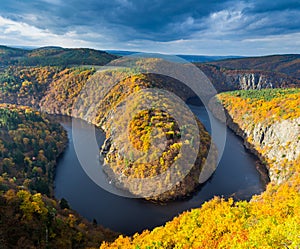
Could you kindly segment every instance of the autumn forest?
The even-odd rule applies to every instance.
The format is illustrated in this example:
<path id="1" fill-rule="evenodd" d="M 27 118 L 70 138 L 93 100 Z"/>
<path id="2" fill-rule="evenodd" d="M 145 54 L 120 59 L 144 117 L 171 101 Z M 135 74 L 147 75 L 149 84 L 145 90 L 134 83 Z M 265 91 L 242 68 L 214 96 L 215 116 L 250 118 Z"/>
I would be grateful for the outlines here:
<path id="1" fill-rule="evenodd" d="M 147 89 L 161 89 L 176 95 L 178 103 L 190 103 L 197 98 L 197 105 L 203 104 L 192 89 L 171 77 L 140 71 L 141 62 L 137 59 L 130 69 L 119 68 L 100 71 L 101 67 L 114 60 L 123 60 L 118 56 L 92 49 L 70 49 L 51 47 L 28 50 L 0 46 L 0 248 L 132 248 L 136 249 L 157 248 L 300 248 L 300 108 L 299 71 L 295 65 L 300 66 L 299 56 L 284 56 L 273 58 L 272 68 L 261 61 L 270 61 L 269 57 L 235 59 L 194 64 L 198 69 L 202 70 L 219 93 L 211 97 L 210 110 L 217 119 L 219 114 L 214 108 L 214 103 L 223 106 L 226 117 L 226 125 L 242 139 L 247 149 L 260 160 L 260 166 L 270 179 L 265 191 L 246 200 L 238 200 L 217 196 L 194 209 L 185 211 L 163 225 L 128 236 L 103 227 L 100 222 L 85 219 L 70 207 L 66 199 L 55 199 L 54 184 L 57 163 L 69 143 L 66 130 L 56 121 L 56 115 L 65 115 L 82 119 L 102 129 L 106 137 L 104 145 L 98 148 L 105 161 L 104 171 L 116 186 L 159 206 L 171 201 L 179 202 L 194 194 L 200 184 L 198 180 L 210 150 L 212 151 L 212 159 L 208 167 L 215 169 L 218 155 L 217 148 L 209 133 L 199 119 L 193 113 L 194 127 L 189 122 L 188 110 L 172 105 L 174 100 L 163 94 L 153 94 Z M 164 178 L 154 181 L 155 194 L 143 196 L 144 191 L 153 191 L 150 185 L 145 187 L 131 183 L 136 179 L 154 178 L 162 173 Z M 177 161 L 189 168 L 189 173 L 184 174 L 185 168 L 175 167 L 173 173 L 179 177 L 176 184 L 172 185 L 172 177 L 169 171 Z M 141 153 L 149 150 L 154 139 L 161 141 L 148 156 Z M 150 59 L 146 61 L 149 68 L 161 59 Z M 191 163 L 182 151 L 195 156 L 195 160 Z M 188 123 L 183 125 L 175 119 L 176 115 Z M 172 115 L 151 103 L 173 111 Z M 137 113 L 139 106 L 151 106 L 148 110 L 142 109 Z M 125 103 L 130 97 L 130 102 L 124 110 Z M 197 135 L 202 138 L 197 144 Z M 143 95 L 137 95 L 143 90 Z M 166 191 L 161 190 L 168 186 Z"/>

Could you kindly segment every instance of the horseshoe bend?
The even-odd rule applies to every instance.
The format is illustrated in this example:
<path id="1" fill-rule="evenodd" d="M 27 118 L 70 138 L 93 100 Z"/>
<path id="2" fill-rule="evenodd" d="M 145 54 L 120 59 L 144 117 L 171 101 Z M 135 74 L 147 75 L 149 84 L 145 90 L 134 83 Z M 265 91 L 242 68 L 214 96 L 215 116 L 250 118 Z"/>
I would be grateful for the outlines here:
<path id="1" fill-rule="evenodd" d="M 56 201 L 53 197 L 53 187 L 55 163 L 66 145 L 66 134 L 50 114 L 61 114 L 83 119 L 102 128 L 107 136 L 98 157 L 103 160 L 105 172 L 110 182 L 134 196 L 161 203 L 177 199 L 184 199 L 197 190 L 202 171 L 214 172 L 218 160 L 217 148 L 206 129 L 185 103 L 197 100 L 199 105 L 203 104 L 192 90 L 171 77 L 120 68 L 116 70 L 109 69 L 102 71 L 94 65 L 68 67 L 56 65 L 47 66 L 9 65 L 1 68 L 1 156 L 1 214 L 0 237 L 4 248 L 19 248 L 23 243 L 35 248 L 59 247 L 66 248 L 78 247 L 125 248 L 273 248 L 287 247 L 296 248 L 299 244 L 299 140 L 299 94 L 297 72 L 288 76 L 276 71 L 282 68 L 293 70 L 296 61 L 283 64 L 270 75 L 269 69 L 264 72 L 264 64 L 255 64 L 254 58 L 243 59 L 239 65 L 239 59 L 196 65 L 203 70 L 219 92 L 214 101 L 224 107 L 227 125 L 243 140 L 246 147 L 259 158 L 258 170 L 270 180 L 265 191 L 247 201 L 216 197 L 197 208 L 185 212 L 163 226 L 128 237 L 115 233 L 84 220 L 70 208 L 66 200 Z M 211 102 L 209 108 L 216 117 L 222 115 L 213 107 L 215 103 Z M 276 89 L 259 89 L 270 87 L 269 80 L 276 81 Z M 245 66 L 262 65 L 253 73 Z M 225 63 L 240 70 L 227 69 Z M 211 155 L 209 163 L 205 164 L 209 151 Z M 44 50 L 53 53 L 56 47 Z M 8 236 L 14 228 L 14 236 Z M 33 54 L 27 62 L 32 63 Z M 262 57 L 256 60 L 270 59 Z M 255 77 L 264 79 L 256 81 Z"/>

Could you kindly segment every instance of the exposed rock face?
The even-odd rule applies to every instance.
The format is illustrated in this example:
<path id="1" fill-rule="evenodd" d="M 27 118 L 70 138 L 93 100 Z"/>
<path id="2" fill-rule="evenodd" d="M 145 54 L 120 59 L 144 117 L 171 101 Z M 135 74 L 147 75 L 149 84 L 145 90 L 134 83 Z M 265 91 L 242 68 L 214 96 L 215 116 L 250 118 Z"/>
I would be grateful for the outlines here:
<path id="1" fill-rule="evenodd" d="M 258 70 L 270 72 L 270 71 L 274 72 L 283 73 L 297 79 L 300 79 L 300 55 L 294 54 L 289 54 L 287 55 L 277 55 L 258 57 L 252 57 L 236 59 L 229 59 L 217 61 L 209 62 L 209 64 L 223 68 L 231 69 L 248 70 Z"/>
<path id="2" fill-rule="evenodd" d="M 283 120 L 270 125 L 266 125 L 262 123 L 256 124 L 252 130 L 248 127 L 245 131 L 248 138 L 253 138 L 248 141 L 261 151 L 268 162 L 272 163 L 272 166 L 269 171 L 269 175 L 271 180 L 279 184 L 289 176 L 288 174 L 289 170 L 287 168 L 283 168 L 282 165 L 283 161 L 293 161 L 297 159 L 300 155 L 300 118 L 295 119 Z"/>
<path id="3" fill-rule="evenodd" d="M 278 75 L 276 75 L 276 79 L 272 74 L 268 74 L 260 72 L 242 72 L 228 71 L 230 72 L 226 72 L 226 84 L 231 85 L 237 89 L 245 90 L 252 89 L 274 88 L 283 87 L 283 86 L 287 86 L 292 83 L 291 80 L 287 77 L 281 76 L 283 77 L 278 77 Z"/>
<path id="4" fill-rule="evenodd" d="M 234 117 L 231 117 L 226 111 L 227 119 L 227 124 L 235 133 L 243 138 L 246 147 L 259 157 L 262 161 L 266 163 L 269 171 L 269 176 L 271 181 L 277 184 L 281 183 L 289 177 L 289 169 L 285 166 L 283 168 L 283 162 L 296 160 L 300 155 L 300 118 L 294 119 L 282 120 L 271 124 L 263 123 L 256 123 L 258 124 L 248 123 L 238 124 L 234 122 Z M 272 168 L 268 166 L 272 164 Z"/>
<path id="5" fill-rule="evenodd" d="M 267 71 L 257 70 L 237 70 L 221 68 L 217 66 L 205 64 L 197 64 L 198 68 L 203 71 L 210 80 L 218 92 L 226 91 L 241 90 L 255 89 L 272 88 L 279 88 L 296 87 L 300 85 L 300 80 L 296 78 L 291 77 L 288 75 L 283 73 Z"/>
<path id="6" fill-rule="evenodd" d="M 268 78 L 264 75 L 259 74 L 255 73 L 247 73 L 243 74 L 231 75 L 227 76 L 228 83 L 229 82 L 234 85 L 236 85 L 241 89 L 245 90 L 252 89 L 271 88 L 273 87 L 273 85 Z"/>

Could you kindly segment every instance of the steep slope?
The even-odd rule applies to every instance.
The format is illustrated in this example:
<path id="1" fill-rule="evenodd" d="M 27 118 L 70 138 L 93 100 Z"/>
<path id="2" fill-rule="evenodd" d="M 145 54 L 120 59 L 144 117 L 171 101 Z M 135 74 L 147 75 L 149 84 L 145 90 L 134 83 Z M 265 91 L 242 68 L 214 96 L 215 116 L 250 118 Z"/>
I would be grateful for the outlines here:
<path id="1" fill-rule="evenodd" d="M 0 74 L 0 102 L 7 103 L 31 106 L 39 109 L 42 105 L 48 105 L 53 108 L 57 107 L 63 113 L 66 108 L 62 106 L 65 104 L 71 104 L 66 100 L 71 100 L 73 101 L 89 78 L 89 77 L 97 71 L 90 67 L 74 67 L 70 68 L 54 67 L 33 67 L 11 66 L 10 67 L 3 69 Z"/>
<path id="2" fill-rule="evenodd" d="M 223 104 L 228 111 L 228 125 L 235 130 L 241 136 L 247 139 L 246 146 L 250 148 L 256 154 L 267 164 L 270 177 L 273 183 L 280 184 L 290 177 L 291 172 L 288 166 L 300 156 L 300 89 L 295 89 L 283 90 L 277 89 L 275 90 L 247 91 L 223 93 L 219 97 Z"/>
<path id="3" fill-rule="evenodd" d="M 38 108 L 41 99 L 48 87 L 50 83 L 58 77 L 57 73 L 62 70 L 62 68 L 56 67 L 27 67 L 11 66 L 1 70 L 0 77 L 0 101 L 7 103 L 23 105 L 32 106 Z"/>
<path id="4" fill-rule="evenodd" d="M 228 69 L 226 64 L 221 64 L 222 68 L 218 65 L 206 64 L 196 64 L 198 68 L 202 70 L 211 81 L 214 86 L 217 90 L 219 92 L 237 90 L 262 89 L 267 88 L 285 88 L 296 87 L 300 86 L 300 79 L 294 78 L 287 74 L 274 71 L 267 71 L 255 69 L 241 69 L 236 65 L 238 67 L 232 69 Z"/>
<path id="5" fill-rule="evenodd" d="M 49 85 L 47 89 L 41 96 L 38 106 L 41 110 L 53 114 L 57 114 L 72 115 L 73 105 L 81 91 L 89 79 L 96 71 L 92 68 L 67 68 L 59 72 L 58 72 L 56 76 L 52 78 L 52 81 Z"/>
<path id="6" fill-rule="evenodd" d="M 209 63 L 212 65 L 215 65 L 224 68 L 230 69 L 251 70 L 259 70 L 273 72 L 278 72 L 286 74 L 297 79 L 300 79 L 300 55 L 296 54 L 292 54 L 288 55 L 275 55 L 259 57 L 242 58 L 236 59 L 228 59 Z"/>

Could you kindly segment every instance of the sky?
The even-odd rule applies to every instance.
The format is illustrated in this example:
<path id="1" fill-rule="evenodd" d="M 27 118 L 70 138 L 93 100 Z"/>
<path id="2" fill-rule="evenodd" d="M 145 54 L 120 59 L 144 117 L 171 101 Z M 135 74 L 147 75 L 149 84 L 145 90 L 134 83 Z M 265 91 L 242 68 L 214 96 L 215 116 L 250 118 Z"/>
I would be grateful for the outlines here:
<path id="1" fill-rule="evenodd" d="M 213 0 L 85 0 L 0 0 L 0 44 L 12 46 L 31 46 L 35 47 L 46 46 L 79 47 L 86 47 L 104 50 L 111 49 L 176 54 L 221 55 L 241 55 L 248 56 L 274 54 L 300 53 L 300 0 L 255 0 L 249 1 Z"/>

